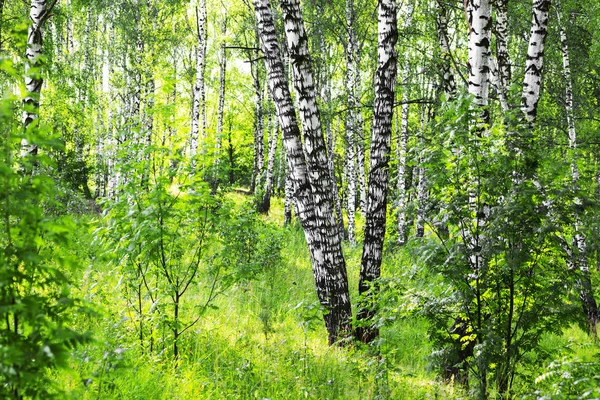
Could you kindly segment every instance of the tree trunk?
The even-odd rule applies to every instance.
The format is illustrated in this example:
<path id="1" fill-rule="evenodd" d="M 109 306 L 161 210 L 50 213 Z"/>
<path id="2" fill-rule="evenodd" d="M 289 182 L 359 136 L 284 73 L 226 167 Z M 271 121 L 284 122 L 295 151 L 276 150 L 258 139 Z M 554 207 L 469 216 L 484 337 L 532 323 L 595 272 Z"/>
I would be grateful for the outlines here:
<path id="1" fill-rule="evenodd" d="M 439 63 L 441 70 L 442 79 L 441 80 L 441 86 L 443 91 L 446 95 L 447 99 L 454 96 L 456 92 L 456 84 L 454 76 L 452 72 L 450 48 L 448 34 L 448 27 L 447 10 L 442 0 L 436 0 L 437 11 L 436 18 L 437 31 L 441 55 Z"/>
<path id="2" fill-rule="evenodd" d="M 220 51 L 220 61 L 219 65 L 220 75 L 219 94 L 216 131 L 214 160 L 215 168 L 213 180 L 212 184 L 214 185 L 213 190 L 218 188 L 220 177 L 219 171 L 220 157 L 220 153 L 222 144 L 223 124 L 224 115 L 225 95 L 227 60 L 226 46 L 225 37 L 227 33 L 227 24 L 228 20 L 226 11 L 225 9 L 221 27 L 221 31 L 222 39 Z"/>
<path id="3" fill-rule="evenodd" d="M 496 39 L 496 66 L 495 70 L 497 85 L 497 89 L 502 109 L 506 112 L 508 109 L 508 90 L 511 80 L 511 68 L 510 59 L 508 51 L 508 15 L 507 10 L 508 0 L 494 0 L 494 4 L 496 15 L 494 32 Z"/>
<path id="4" fill-rule="evenodd" d="M 356 245 L 356 232 L 355 221 L 357 188 L 357 173 L 358 159 L 357 155 L 359 130 L 361 127 L 359 124 L 358 115 L 360 111 L 356 92 L 359 79 L 359 75 L 357 59 L 358 55 L 354 22 L 355 22 L 354 0 L 346 0 L 346 19 L 348 35 L 346 53 L 346 92 L 348 108 L 346 115 L 346 140 L 347 150 L 346 154 L 347 170 L 347 203 L 348 225 L 348 238 L 351 245 Z"/>
<path id="5" fill-rule="evenodd" d="M 336 219 L 341 240 L 344 240 L 344 226 L 342 209 L 340 196 L 335 174 L 335 139 L 332 127 L 333 122 L 331 113 L 330 111 L 328 117 L 326 120 L 325 135 L 328 157 L 328 167 L 332 185 L 331 189 L 333 194 Z M 324 104 L 328 106 L 331 104 L 331 71 L 329 66 L 327 66 L 322 69 L 324 71 L 321 80 L 323 82 L 322 87 L 322 99 Z M 325 42 L 323 33 L 319 32 L 319 43 L 322 54 L 327 54 L 327 48 Z M 331 110 L 330 106 L 328 110 Z"/>
<path id="6" fill-rule="evenodd" d="M 273 118 L 273 113 L 269 113 L 268 122 L 268 132 L 270 133 L 268 136 L 268 147 L 269 147 L 267 159 L 267 166 L 264 192 L 261 207 L 259 211 L 262 213 L 268 214 L 270 207 L 270 202 L 273 190 L 273 180 L 276 150 L 279 134 L 279 128 L 277 122 Z"/>
<path id="7" fill-rule="evenodd" d="M 41 90 L 43 83 L 40 72 L 35 70 L 41 67 L 39 60 L 42 55 L 42 27 L 46 17 L 47 11 L 46 0 L 32 0 L 31 2 L 29 18 L 31 22 L 28 31 L 27 47 L 25 56 L 26 60 L 25 65 L 25 82 L 26 94 L 23 100 L 24 111 L 23 114 L 23 123 L 24 131 L 27 132 L 29 127 L 39 116 L 39 109 Z M 37 155 L 38 149 L 37 145 L 29 142 L 26 138 L 23 138 L 21 144 L 21 157 Z"/>
<path id="8" fill-rule="evenodd" d="M 199 138 L 205 139 L 206 133 L 206 113 L 205 86 L 204 78 L 205 74 L 206 43 L 207 39 L 206 28 L 206 5 L 205 0 L 199 0 L 199 4 L 196 9 L 197 28 L 196 71 L 196 77 L 193 96 L 192 119 L 190 142 L 190 157 L 192 157 L 192 165 L 195 165 L 193 158 L 197 155 L 199 143 L 198 145 Z"/>
<path id="9" fill-rule="evenodd" d="M 408 238 L 408 232 L 406 218 L 406 208 L 408 204 L 406 185 L 407 177 L 408 131 L 409 105 L 410 61 L 410 52 L 406 50 L 402 74 L 402 85 L 403 89 L 402 94 L 401 119 L 400 125 L 396 122 L 397 132 L 397 156 L 398 160 L 397 201 L 397 215 L 398 245 L 403 246 Z M 406 31 L 412 24 L 413 8 L 409 2 L 405 18 L 404 27 Z"/>
<path id="10" fill-rule="evenodd" d="M 489 93 L 489 64 L 491 55 L 490 46 L 491 10 L 489 0 L 466 0 L 467 19 L 469 32 L 468 43 L 468 63 L 467 65 L 469 74 L 468 89 L 469 93 L 474 96 L 474 103 L 481 112 L 481 120 L 484 124 L 489 122 L 489 111 L 487 110 Z"/>
<path id="11" fill-rule="evenodd" d="M 380 0 L 378 7 L 378 65 L 375 77 L 375 93 L 370 160 L 367 213 L 359 284 L 359 292 L 363 297 L 357 316 L 359 323 L 356 332 L 357 338 L 366 343 L 370 342 L 378 336 L 378 328 L 373 324 L 372 319 L 375 313 L 375 305 L 371 304 L 376 295 L 376 281 L 380 276 L 380 272 L 386 224 L 386 217 L 390 147 L 397 67 L 397 54 L 395 48 L 398 36 L 397 28 L 396 5 L 395 0 Z"/>
<path id="12" fill-rule="evenodd" d="M 282 4 L 291 57 L 294 61 L 295 79 L 303 120 L 304 142 L 308 164 L 305 159 L 300 132 L 293 105 L 276 36 L 273 14 L 267 0 L 253 0 L 261 45 L 266 61 L 269 85 L 283 134 L 289 172 L 292 180 L 296 210 L 303 227 L 312 261 L 317 293 L 321 304 L 325 309 L 324 319 L 329 335 L 329 343 L 332 344 L 345 337 L 350 330 L 351 310 L 345 265 L 340 243 L 335 226 L 330 190 L 324 141 L 320 131 L 320 125 L 316 106 L 305 33 L 303 28 L 298 2 L 285 0 Z"/>
<path id="13" fill-rule="evenodd" d="M 537 106 L 540 94 L 545 40 L 547 35 L 548 17 L 548 13 L 550 5 L 550 0 L 533 0 L 532 23 L 526 61 L 525 74 L 523 84 L 523 90 L 521 100 L 521 110 L 524 116 L 526 122 L 530 125 L 534 123 L 537 112 Z"/>
<path id="14" fill-rule="evenodd" d="M 593 286 L 591 282 L 587 252 L 586 238 L 580 230 L 581 220 L 578 210 L 581 206 L 581 199 L 576 196 L 574 202 L 574 234 L 572 246 L 572 255 L 569 265 L 569 269 L 574 271 L 579 268 L 579 274 L 576 278 L 576 285 L 582 304 L 583 310 L 587 318 L 588 325 L 590 330 L 593 334 L 597 334 L 597 325 L 599 321 L 598 307 L 593 292 Z M 577 140 L 573 100 L 572 80 L 566 32 L 560 20 L 560 15 L 558 22 L 559 26 L 563 66 L 563 74 L 565 82 L 565 107 L 568 127 L 569 145 L 571 153 L 571 169 L 573 190 L 577 193 L 579 184 L 579 173 L 577 163 Z"/>
<path id="15" fill-rule="evenodd" d="M 253 82 L 256 98 L 254 112 L 254 159 L 253 172 L 250 190 L 254 194 L 257 183 L 263 173 L 264 161 L 264 149 L 263 106 L 263 86 L 260 77 L 260 68 L 258 62 L 253 62 L 253 67 L 252 71 L 253 77 Z M 260 37 L 258 31 L 256 34 L 257 38 Z"/>

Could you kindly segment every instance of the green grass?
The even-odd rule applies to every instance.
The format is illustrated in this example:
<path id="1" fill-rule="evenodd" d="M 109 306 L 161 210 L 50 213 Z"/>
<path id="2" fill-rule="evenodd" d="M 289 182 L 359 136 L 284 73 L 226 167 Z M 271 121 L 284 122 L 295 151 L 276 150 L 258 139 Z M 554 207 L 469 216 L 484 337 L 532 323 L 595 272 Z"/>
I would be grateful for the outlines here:
<path id="1" fill-rule="evenodd" d="M 123 284 L 114 266 L 109 263 L 110 255 L 98 256 L 93 245 L 93 228 L 100 222 L 93 222 L 87 233 L 78 232 L 77 254 L 87 267 L 78 282 L 77 288 L 85 298 L 98 306 L 99 314 L 94 318 L 79 316 L 78 325 L 95 335 L 95 342 L 76 351 L 69 371 L 57 372 L 56 381 L 76 399 L 412 399 L 450 399 L 467 397 L 460 388 L 442 384 L 427 367 L 431 346 L 427 337 L 427 322 L 415 315 L 394 320 L 384 328 L 377 348 L 354 346 L 342 348 L 328 346 L 326 333 L 318 307 L 311 267 L 303 233 L 296 223 L 283 229 L 282 265 L 254 280 L 238 282 L 215 299 L 214 307 L 206 312 L 195 326 L 184 334 L 180 343 L 181 356 L 177 363 L 173 362 L 168 341 L 161 343 L 161 332 L 156 332 L 156 346 L 151 354 L 141 352 L 134 336 L 134 326 L 123 295 Z M 578 328 L 573 326 L 563 334 L 545 337 L 540 353 L 547 352 L 546 358 L 569 353 L 586 360 L 594 358 L 599 346 Z M 407 277 L 407 286 L 413 273 L 407 254 L 389 249 L 384 260 L 383 276 Z M 353 248 L 345 246 L 352 295 L 355 300 L 361 252 L 360 246 Z M 203 303 L 207 286 L 199 283 L 184 307 L 186 318 L 191 318 L 198 303 Z M 282 225 L 282 200 L 274 198 L 272 214 L 261 218 Z M 236 204 L 242 204 L 246 197 L 236 193 L 230 195 Z M 534 369 L 528 376 L 532 381 L 537 375 Z M 527 381 L 517 386 L 528 391 Z"/>

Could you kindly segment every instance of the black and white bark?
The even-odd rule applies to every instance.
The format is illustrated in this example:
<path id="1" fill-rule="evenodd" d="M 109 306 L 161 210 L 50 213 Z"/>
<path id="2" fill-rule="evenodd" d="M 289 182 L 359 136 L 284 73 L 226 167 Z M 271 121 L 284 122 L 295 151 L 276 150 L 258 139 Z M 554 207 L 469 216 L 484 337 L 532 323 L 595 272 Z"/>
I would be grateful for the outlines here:
<path id="1" fill-rule="evenodd" d="M 258 62 L 253 62 L 251 66 L 251 71 L 253 79 L 253 85 L 255 93 L 254 117 L 253 136 L 254 141 L 253 166 L 253 172 L 250 190 L 254 193 L 257 183 L 263 173 L 264 165 L 264 133 L 263 118 L 264 114 L 263 87 L 263 83 L 261 79 L 260 68 Z M 256 35 L 258 42 L 259 34 L 257 30 Z"/>
<path id="2" fill-rule="evenodd" d="M 550 0 L 533 0 L 532 15 L 532 23 L 530 31 L 530 36 L 527 55 L 521 100 L 521 108 L 525 121 L 530 125 L 534 123 L 537 113 L 537 106 L 540 96 L 543 64 L 544 46 L 547 35 L 548 21 L 548 15 L 550 4 Z"/>
<path id="3" fill-rule="evenodd" d="M 190 157 L 194 158 L 198 152 L 199 142 L 200 139 L 205 139 L 206 133 L 206 109 L 205 86 L 206 53 L 207 43 L 207 17 L 206 4 L 205 0 L 199 0 L 199 3 L 195 10 L 196 12 L 197 27 L 196 36 L 197 40 L 196 49 L 196 75 L 193 93 L 192 120 L 190 139 Z"/>
<path id="4" fill-rule="evenodd" d="M 501 106 L 504 111 L 508 111 L 508 91 L 510 84 L 512 75 L 510 58 L 508 48 L 508 38 L 509 34 L 508 19 L 508 0 L 494 0 L 493 4 L 496 16 L 495 21 L 494 32 L 496 40 L 496 62 L 493 68 L 496 82 L 496 86 Z"/>
<path id="5" fill-rule="evenodd" d="M 591 281 L 587 249 L 586 237 L 581 231 L 581 217 L 578 211 L 581 206 L 581 199 L 576 195 L 574 203 L 574 232 L 570 257 L 568 261 L 570 270 L 574 271 L 579 270 L 579 273 L 576 278 L 576 285 L 582 305 L 590 330 L 596 335 L 599 321 L 598 307 L 594 296 L 593 287 Z M 571 177 L 573 190 L 577 192 L 579 185 L 579 172 L 577 162 L 577 135 L 574 109 L 572 79 L 566 30 L 561 22 L 559 13 L 558 19 L 563 67 L 563 74 L 565 85 L 565 107 L 571 156 Z"/>
<path id="6" fill-rule="evenodd" d="M 375 89 L 374 112 L 371 139 L 368 199 L 363 249 L 359 282 L 359 292 L 363 297 L 357 316 L 359 323 L 355 334 L 359 340 L 368 343 L 378 336 L 378 329 L 371 321 L 376 311 L 374 305 L 370 304 L 376 290 L 376 282 L 380 276 L 386 220 L 389 164 L 393 109 L 397 70 L 397 55 L 395 47 L 398 38 L 396 6 L 395 0 L 380 0 L 378 6 L 378 64 L 375 77 Z"/>
<path id="7" fill-rule="evenodd" d="M 398 168 L 397 172 L 398 176 L 397 181 L 397 223 L 398 237 L 397 241 L 400 246 L 404 245 L 408 238 L 407 214 L 406 210 L 408 203 L 408 195 L 406 187 L 407 175 L 407 166 L 409 127 L 409 88 L 411 76 L 410 71 L 410 63 L 411 55 L 408 48 L 404 54 L 404 60 L 402 74 L 402 95 L 401 118 L 400 124 L 396 121 L 397 135 L 397 148 Z M 404 30 L 408 29 L 412 25 L 413 7 L 409 2 L 407 9 L 404 22 Z"/>
<path id="8" fill-rule="evenodd" d="M 219 94 L 217 116 L 217 125 L 216 129 L 214 163 L 215 163 L 214 180 L 213 184 L 215 188 L 219 185 L 219 175 L 220 154 L 222 145 L 223 125 L 225 106 L 225 93 L 226 83 L 227 61 L 226 39 L 228 18 L 226 9 L 224 12 L 223 19 L 221 23 L 221 42 L 219 64 Z"/>
<path id="9" fill-rule="evenodd" d="M 345 263 L 337 230 L 335 224 L 324 140 L 320 128 L 320 123 L 315 100 L 314 87 L 305 33 L 298 3 L 294 1 L 282 1 L 284 21 L 294 72 L 296 88 L 303 122 L 304 148 L 291 97 L 277 40 L 273 15 L 268 0 L 253 0 L 261 46 L 266 61 L 270 91 L 274 101 L 283 137 L 290 177 L 293 185 L 293 196 L 297 214 L 302 224 L 310 253 L 318 298 L 325 311 L 324 319 L 329 335 L 330 345 L 344 338 L 350 330 L 351 311 Z"/>
<path id="10" fill-rule="evenodd" d="M 357 148 L 360 142 L 357 138 L 360 134 L 361 125 L 358 116 L 360 112 L 358 96 L 356 92 L 358 88 L 356 83 L 360 80 L 358 68 L 358 46 L 356 41 L 354 0 L 346 0 L 346 26 L 348 38 L 347 37 L 346 58 L 346 93 L 348 109 L 346 113 L 346 154 L 347 176 L 347 194 L 348 238 L 351 245 L 356 245 L 356 227 L 355 223 L 356 203 L 358 183 L 358 163 Z"/>
<path id="11" fill-rule="evenodd" d="M 23 112 L 23 123 L 24 131 L 27 132 L 29 128 L 39 116 L 39 110 L 41 90 L 43 83 L 40 70 L 41 65 L 40 58 L 42 55 L 42 46 L 43 42 L 42 31 L 43 24 L 47 16 L 47 7 L 46 0 L 32 0 L 31 2 L 29 15 L 30 23 L 28 30 L 27 47 L 25 55 L 25 84 L 26 94 L 23 100 L 24 111 Z M 36 155 L 38 151 L 38 146 L 23 138 L 21 144 L 21 156 L 23 157 Z"/>
<path id="12" fill-rule="evenodd" d="M 335 209 L 336 221 L 338 225 L 338 229 L 342 240 L 344 239 L 344 225 L 341 200 L 335 173 L 335 146 L 336 138 L 332 128 L 333 122 L 331 116 L 331 111 L 325 122 L 325 136 L 328 158 L 328 167 L 332 186 L 331 188 L 333 195 Z M 321 83 L 322 81 L 321 92 L 321 97 L 323 102 L 327 107 L 332 103 L 331 89 L 331 79 L 332 73 L 331 68 L 328 63 L 322 70 Z M 319 40 L 320 50 L 323 55 L 328 54 L 328 52 L 323 33 L 319 31 Z"/>
<path id="13" fill-rule="evenodd" d="M 441 87 L 447 98 L 454 96 L 456 92 L 456 83 L 454 75 L 452 71 L 452 63 L 450 49 L 450 45 L 448 29 L 448 24 L 447 9 L 443 0 L 436 0 L 437 11 L 436 16 L 436 21 L 438 38 L 440 49 L 440 57 L 439 64 L 441 71 Z"/>
<path id="14" fill-rule="evenodd" d="M 468 43 L 468 61 L 467 66 L 469 75 L 468 82 L 468 91 L 474 98 L 474 104 L 481 112 L 481 120 L 484 124 L 489 122 L 489 112 L 487 108 L 489 100 L 490 62 L 491 58 L 490 43 L 490 34 L 492 22 L 490 0 L 466 0 L 467 19 L 469 32 Z"/>
<path id="15" fill-rule="evenodd" d="M 279 127 L 273 112 L 270 112 L 268 116 L 268 145 L 267 164 L 264 191 L 261 206 L 259 212 L 267 214 L 270 209 L 270 202 L 273 191 L 273 183 L 275 160 L 278 139 L 279 137 Z"/>

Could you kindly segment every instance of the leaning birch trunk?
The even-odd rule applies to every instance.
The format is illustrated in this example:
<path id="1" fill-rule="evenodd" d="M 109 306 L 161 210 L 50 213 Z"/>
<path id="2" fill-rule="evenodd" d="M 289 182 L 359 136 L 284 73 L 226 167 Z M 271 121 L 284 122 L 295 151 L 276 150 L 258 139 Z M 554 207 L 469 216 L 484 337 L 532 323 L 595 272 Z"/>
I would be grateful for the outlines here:
<path id="1" fill-rule="evenodd" d="M 274 101 L 278 118 L 283 134 L 289 172 L 293 187 L 292 197 L 295 201 L 296 211 L 302 224 L 311 257 L 318 298 L 325 311 L 324 318 L 329 336 L 329 343 L 333 344 L 346 336 L 350 330 L 351 310 L 345 265 L 340 242 L 335 227 L 332 204 L 329 194 L 328 175 L 325 150 L 315 103 L 310 97 L 310 91 L 314 92 L 306 48 L 306 39 L 299 12 L 298 3 L 286 1 L 282 4 L 290 48 L 293 54 L 292 58 L 304 64 L 295 66 L 299 71 L 295 73 L 297 84 L 304 85 L 299 92 L 299 103 L 304 115 L 304 134 L 308 166 L 305 158 L 301 135 L 291 97 L 277 40 L 273 16 L 268 0 L 253 0 L 262 50 L 266 61 L 270 91 Z M 317 170 L 312 170 L 316 161 L 321 163 Z"/>
<path id="2" fill-rule="evenodd" d="M 397 189 L 397 214 L 398 244 L 400 247 L 406 243 L 408 236 L 406 207 L 408 203 L 406 186 L 407 174 L 408 135 L 409 102 L 410 64 L 410 52 L 406 49 L 402 75 L 402 85 L 403 89 L 402 96 L 401 119 L 400 128 L 396 122 L 398 132 L 397 141 L 398 172 Z M 413 6 L 409 3 L 406 14 L 404 26 L 405 30 L 411 26 L 413 13 Z"/>
<path id="3" fill-rule="evenodd" d="M 597 325 L 599 321 L 598 308 L 594 295 L 590 275 L 588 258 L 587 257 L 587 249 L 586 238 L 581 231 L 581 219 L 577 210 L 581 205 L 581 200 L 576 196 L 574 201 L 575 205 L 574 232 L 572 250 L 573 255 L 569 261 L 569 268 L 572 272 L 578 267 L 580 273 L 576 278 L 576 285 L 582 305 L 590 330 L 593 334 L 597 334 Z M 563 74 L 565 82 L 565 107 L 568 127 L 569 143 L 571 154 L 571 178 L 574 191 L 578 191 L 579 179 L 579 174 L 576 155 L 577 140 L 574 111 L 573 100 L 572 78 L 571 73 L 567 38 L 566 33 L 559 16 L 558 22 L 559 26 L 563 66 Z"/>
<path id="4" fill-rule="evenodd" d="M 194 160 L 198 151 L 198 145 L 199 138 L 204 139 L 206 134 L 206 107 L 204 81 L 205 70 L 206 46 L 207 37 L 206 34 L 206 7 L 205 0 L 200 0 L 196 9 L 197 29 L 196 35 L 197 37 L 196 60 L 196 77 L 193 95 L 192 120 L 190 139 L 190 156 L 192 159 L 192 165 L 195 166 Z"/>
<path id="5" fill-rule="evenodd" d="M 39 67 L 39 59 L 42 55 L 42 27 L 46 17 L 47 12 L 45 0 L 32 0 L 31 2 L 29 18 L 31 22 L 28 31 L 27 47 L 25 56 L 26 60 L 25 65 L 25 82 L 26 94 L 23 100 L 24 111 L 23 112 L 23 123 L 24 131 L 27 132 L 29 128 L 38 117 L 41 91 L 43 80 L 40 74 L 35 69 Z M 23 138 L 21 144 L 21 156 L 24 157 L 37 155 L 38 149 L 37 145 L 29 142 L 26 138 Z"/>
<path id="6" fill-rule="evenodd" d="M 375 77 L 375 93 L 370 160 L 368 195 L 368 201 L 362 258 L 359 282 L 359 293 L 364 297 L 357 315 L 358 325 L 356 332 L 356 337 L 367 344 L 377 337 L 379 332 L 372 320 L 376 311 L 372 299 L 376 296 L 377 280 L 380 276 L 380 269 L 381 265 L 386 224 L 386 217 L 390 147 L 392 128 L 393 105 L 395 97 L 395 89 L 397 69 L 397 54 L 395 48 L 398 35 L 397 28 L 396 5 L 395 0 L 380 0 L 378 7 L 378 65 Z"/>
<path id="7" fill-rule="evenodd" d="M 358 55 L 355 33 L 354 21 L 355 17 L 353 0 L 346 0 L 346 19 L 348 35 L 346 54 L 346 64 L 347 68 L 346 79 L 346 92 L 348 108 L 346 115 L 346 138 L 347 150 L 346 154 L 347 170 L 347 203 L 348 225 L 348 238 L 351 245 L 356 245 L 356 229 L 355 222 L 357 187 L 357 165 L 358 131 L 360 127 L 357 115 L 360 111 L 356 93 L 357 88 L 355 83 L 359 80 L 356 59 Z"/>

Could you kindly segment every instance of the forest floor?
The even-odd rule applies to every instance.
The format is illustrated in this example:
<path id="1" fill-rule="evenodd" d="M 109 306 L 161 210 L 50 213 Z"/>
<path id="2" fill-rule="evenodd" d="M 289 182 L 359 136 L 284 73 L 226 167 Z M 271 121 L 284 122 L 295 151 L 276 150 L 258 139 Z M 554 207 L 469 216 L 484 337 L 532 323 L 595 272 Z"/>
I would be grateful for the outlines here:
<path id="1" fill-rule="evenodd" d="M 308 253 L 302 231 L 297 224 L 283 228 L 282 201 L 275 197 L 270 215 L 258 217 L 275 225 L 282 235 L 281 261 L 278 266 L 247 280 L 239 281 L 223 290 L 212 302 L 195 325 L 180 337 L 180 356 L 177 362 L 173 361 L 171 348 L 161 337 L 168 336 L 168 323 L 152 332 L 153 351 L 137 347 L 135 318 L 123 296 L 127 285 L 115 264 L 95 254 L 94 233 L 99 221 L 89 222 L 86 233 L 78 233 L 78 255 L 87 267 L 77 283 L 77 290 L 98 310 L 95 317 L 80 315 L 76 321 L 79 327 L 89 330 L 95 339 L 75 352 L 70 371 L 57 373 L 57 386 L 66 387 L 74 399 L 257 399 L 437 399 L 470 398 L 466 390 L 442 382 L 428 366 L 432 345 L 428 337 L 428 323 L 405 304 L 401 293 L 392 300 L 399 304 L 385 315 L 380 339 L 371 346 L 330 347 L 317 301 Z M 548 360 L 568 360 L 592 361 L 598 353 L 598 346 L 579 327 L 572 327 L 560 335 L 549 335 L 542 340 L 541 350 L 529 357 L 532 365 L 548 364 Z M 382 270 L 385 278 L 394 278 L 389 282 L 401 282 L 402 290 L 414 291 L 419 289 L 419 273 L 403 250 L 389 248 L 386 252 Z M 536 386 L 545 370 L 525 363 L 514 383 L 518 397 L 536 398 Z M 345 247 L 352 296 L 356 296 L 361 247 Z M 186 311 L 190 319 L 200 304 L 204 304 L 210 284 L 200 279 L 192 295 L 186 301 Z M 241 193 L 230 195 L 238 204 L 248 200 Z"/>

